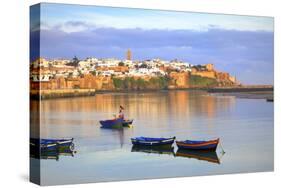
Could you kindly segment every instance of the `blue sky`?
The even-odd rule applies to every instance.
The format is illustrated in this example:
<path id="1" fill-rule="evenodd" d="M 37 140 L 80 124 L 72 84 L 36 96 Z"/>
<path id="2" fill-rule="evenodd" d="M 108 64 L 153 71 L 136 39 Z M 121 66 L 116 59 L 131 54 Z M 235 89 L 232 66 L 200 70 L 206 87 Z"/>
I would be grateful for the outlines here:
<path id="1" fill-rule="evenodd" d="M 214 63 L 217 69 L 229 72 L 237 77 L 242 83 L 249 84 L 273 84 L 273 37 L 274 23 L 273 18 L 265 17 L 226 15 L 151 10 L 87 6 L 55 4 L 41 4 L 41 56 L 49 58 L 71 58 L 75 55 L 80 58 L 92 56 L 100 58 L 108 58 L 112 57 L 117 58 L 124 59 L 126 50 L 129 48 L 133 51 L 133 59 L 143 60 L 144 59 L 159 58 L 167 60 L 175 59 L 175 58 L 195 64 Z M 36 24 L 33 28 L 33 32 L 36 32 Z"/>

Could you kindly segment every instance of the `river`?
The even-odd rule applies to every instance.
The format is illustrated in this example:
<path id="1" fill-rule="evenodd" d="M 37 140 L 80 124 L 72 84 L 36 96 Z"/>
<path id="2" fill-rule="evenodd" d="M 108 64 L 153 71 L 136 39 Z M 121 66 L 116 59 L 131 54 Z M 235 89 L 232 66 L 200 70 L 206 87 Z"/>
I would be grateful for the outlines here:
<path id="1" fill-rule="evenodd" d="M 236 173 L 272 171 L 274 166 L 274 146 L 274 103 L 269 103 L 262 99 L 249 99 L 227 96 L 211 95 L 203 91 L 160 91 L 158 92 L 112 93 L 98 94 L 92 97 L 85 97 L 47 100 L 41 101 L 40 134 L 42 138 L 66 138 L 73 137 L 76 152 L 70 155 L 65 154 L 56 157 L 56 160 L 51 158 L 41 159 L 41 184 L 46 185 L 65 184 L 110 181 L 174 177 Z M 204 140 L 220 138 L 221 144 L 215 153 L 179 153 L 175 145 L 173 151 L 133 150 L 130 138 L 136 136 L 165 137 L 176 136 L 177 140 L 193 139 L 198 140 Z M 118 113 L 119 105 L 125 106 L 125 117 L 134 118 L 133 127 L 120 130 L 100 129 L 99 120 L 112 119 L 114 114 Z M 31 105 L 36 105 L 34 100 Z M 31 136 L 35 133 L 31 130 Z"/>

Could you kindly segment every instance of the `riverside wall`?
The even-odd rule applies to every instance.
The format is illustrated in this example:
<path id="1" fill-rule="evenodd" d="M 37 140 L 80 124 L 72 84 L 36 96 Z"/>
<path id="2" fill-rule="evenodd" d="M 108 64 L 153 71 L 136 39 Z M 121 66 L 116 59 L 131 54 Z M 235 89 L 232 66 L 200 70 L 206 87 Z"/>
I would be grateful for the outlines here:
<path id="1" fill-rule="evenodd" d="M 62 98 L 75 97 L 90 96 L 94 96 L 96 92 L 96 90 L 94 89 L 45 89 L 41 90 L 30 90 L 30 95 L 31 99 L 47 99 Z"/>

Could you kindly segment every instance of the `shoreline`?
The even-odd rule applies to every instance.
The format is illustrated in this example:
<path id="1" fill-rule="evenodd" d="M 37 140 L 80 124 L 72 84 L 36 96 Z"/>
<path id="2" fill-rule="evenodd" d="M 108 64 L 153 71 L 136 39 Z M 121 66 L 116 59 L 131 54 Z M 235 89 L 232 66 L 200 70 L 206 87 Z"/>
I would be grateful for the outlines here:
<path id="1" fill-rule="evenodd" d="M 96 90 L 94 89 L 56 89 L 54 90 L 30 90 L 30 98 L 32 99 L 43 100 L 50 99 L 65 98 L 69 98 L 87 96 L 93 96 L 96 94 Z"/>
<path id="2" fill-rule="evenodd" d="M 228 92 L 222 93 L 224 92 L 214 93 L 210 93 L 211 95 L 218 96 L 234 96 L 241 99 L 263 99 L 267 101 L 268 102 L 274 102 L 274 95 L 273 91 L 253 91 L 249 92 Z"/>
<path id="3" fill-rule="evenodd" d="M 143 92 L 141 93 L 150 92 L 155 92 L 178 91 L 205 91 L 211 94 L 216 94 L 226 96 L 230 96 L 228 95 L 235 96 L 241 98 L 249 98 L 266 99 L 269 101 L 273 101 L 273 95 L 274 91 L 273 86 L 244 86 L 240 87 L 217 87 L 213 88 L 201 87 L 177 88 L 155 89 L 147 89 L 133 90 L 129 89 L 123 90 L 106 90 L 84 89 L 66 89 L 44 90 L 30 90 L 30 99 L 37 99 L 44 100 L 48 99 L 65 98 L 81 97 L 88 96 L 95 96 L 96 94 L 117 93 L 136 93 Z"/>
<path id="4" fill-rule="evenodd" d="M 196 91 L 201 90 L 206 91 L 209 89 L 207 88 L 176 88 L 172 89 L 143 89 L 137 90 L 133 89 L 133 90 L 128 89 L 126 90 L 98 90 L 97 89 L 96 94 L 111 93 L 134 93 L 143 92 L 141 93 L 150 92 L 155 92 L 172 91 Z"/>
<path id="5" fill-rule="evenodd" d="M 210 93 L 226 93 L 243 92 L 255 92 L 270 91 L 274 91 L 274 87 L 270 85 L 250 85 L 248 86 L 232 87 L 219 87 L 209 88 L 208 91 Z"/>

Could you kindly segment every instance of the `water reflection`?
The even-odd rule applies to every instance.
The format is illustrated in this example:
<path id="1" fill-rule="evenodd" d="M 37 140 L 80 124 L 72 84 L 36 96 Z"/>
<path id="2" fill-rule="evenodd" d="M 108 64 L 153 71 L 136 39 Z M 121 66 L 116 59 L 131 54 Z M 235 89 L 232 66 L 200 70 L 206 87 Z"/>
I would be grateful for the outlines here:
<path id="1" fill-rule="evenodd" d="M 147 147 L 142 146 L 138 146 L 134 145 L 133 147 L 132 145 L 131 152 L 139 152 L 153 154 L 161 154 L 174 155 L 174 147 L 170 146 L 160 147 L 153 147 L 145 146 Z"/>
<path id="2" fill-rule="evenodd" d="M 209 96 L 206 92 L 200 91 L 192 91 L 188 92 L 184 91 L 171 91 L 167 92 L 128 93 L 114 93 L 98 94 L 93 97 L 70 98 L 66 99 L 42 100 L 40 107 L 40 135 L 44 137 L 49 137 L 55 135 L 62 135 L 66 137 L 74 137 L 74 134 L 85 137 L 85 136 L 101 137 L 101 131 L 97 130 L 90 132 L 88 126 L 100 126 L 99 121 L 105 119 L 111 119 L 117 112 L 121 103 L 125 108 L 125 117 L 135 119 L 134 124 L 136 128 L 149 126 L 162 129 L 169 127 L 175 126 L 179 129 L 183 128 L 187 126 L 192 126 L 191 121 L 199 119 L 203 117 L 210 120 L 206 125 L 209 126 L 213 126 L 213 120 L 220 114 L 229 112 L 235 104 L 235 99 L 232 97 L 225 97 Z M 149 129 L 151 136 L 159 134 L 159 129 Z M 75 133 L 71 132 L 66 126 L 78 126 Z M 52 128 L 51 126 L 56 126 L 56 128 Z M 209 128 L 211 131 L 212 127 Z M 166 135 L 170 136 L 174 135 Z"/>
<path id="3" fill-rule="evenodd" d="M 74 155 L 78 152 L 74 151 L 73 151 L 69 149 L 64 149 L 66 150 L 52 151 L 44 151 L 40 153 L 41 152 L 36 152 L 33 150 L 31 150 L 30 156 L 31 158 L 40 159 L 49 159 L 59 161 L 59 158 L 62 156 L 74 157 Z"/>
<path id="4" fill-rule="evenodd" d="M 64 99 L 58 99 L 42 101 L 41 109 L 42 117 L 47 117 L 42 119 L 44 124 L 52 124 L 56 123 L 63 124 L 71 124 L 90 125 L 94 122 L 87 118 L 83 118 L 71 120 L 64 117 L 63 115 L 50 117 L 48 113 L 59 112 L 90 113 L 94 116 L 97 114 L 104 114 L 104 119 L 113 117 L 112 115 L 117 113 L 117 112 L 121 103 L 127 109 L 125 110 L 127 118 L 144 117 L 149 117 L 153 120 L 159 117 L 158 114 L 173 114 L 177 118 L 182 118 L 188 116 L 200 115 L 207 114 L 208 118 L 213 118 L 217 113 L 219 111 L 227 111 L 231 109 L 230 106 L 234 105 L 235 101 L 234 97 L 219 97 L 208 95 L 204 92 L 198 91 L 184 92 L 186 91 L 176 91 L 172 92 L 138 93 L 121 93 L 99 94 L 93 97 L 88 97 Z"/>
<path id="5" fill-rule="evenodd" d="M 194 159 L 206 161 L 211 163 L 215 163 L 220 164 L 220 160 L 217 155 L 216 151 L 203 151 L 187 150 L 177 150 L 176 154 L 174 155 L 177 157 L 191 158 Z"/>
<path id="6" fill-rule="evenodd" d="M 30 137 L 35 138 L 39 138 L 40 136 L 40 125 L 39 127 L 40 123 L 40 102 L 37 100 L 31 100 L 30 103 Z"/>
<path id="7" fill-rule="evenodd" d="M 61 151 L 59 152 L 45 152 L 41 153 L 41 159 L 56 159 L 54 160 L 59 161 L 59 157 L 62 156 L 74 157 L 74 155 L 76 152 L 69 150 L 68 151 L 66 150 L 62 152 Z"/>
<path id="8" fill-rule="evenodd" d="M 55 163 L 50 160 L 41 160 L 41 177 L 44 177 L 44 184 L 51 184 L 76 182 L 76 183 L 135 179 L 203 175 L 208 175 L 216 173 L 227 173 L 257 171 L 267 171 L 273 169 L 273 104 L 261 100 L 239 99 L 229 96 L 212 96 L 203 91 L 166 91 L 164 92 L 124 93 L 112 93 L 98 94 L 93 97 L 70 98 L 66 99 L 43 100 L 40 105 L 35 103 L 33 104 L 38 111 L 32 113 L 41 115 L 40 119 L 34 116 L 30 118 L 34 122 L 32 126 L 40 125 L 40 130 L 30 130 L 41 134 L 41 138 L 74 138 L 78 153 L 72 158 L 66 157 L 61 160 L 61 155 L 59 155 L 60 162 Z M 132 148 L 130 138 L 138 136 L 157 137 L 171 137 L 176 136 L 178 140 L 184 140 L 188 138 L 196 140 L 206 140 L 219 137 L 223 140 L 223 145 L 228 152 L 223 161 L 223 165 L 215 165 L 221 163 L 218 153 L 187 152 L 150 148 Z M 118 111 L 120 104 L 125 107 L 125 117 L 134 119 L 134 128 L 126 128 L 119 130 L 111 130 L 101 129 L 98 121 L 112 118 Z M 162 171 L 164 164 L 171 171 Z M 131 173 L 119 173 L 129 171 Z"/>
<path id="9" fill-rule="evenodd" d="M 206 161 L 206 162 L 219 164 L 221 163 L 216 152 L 217 151 L 204 151 L 188 150 L 184 150 L 178 149 L 176 153 L 174 151 L 174 147 L 158 147 L 140 146 L 132 146 L 131 151 L 132 152 L 136 152 L 152 154 L 165 155 L 170 155 L 174 157 L 180 157 L 188 159 L 196 159 L 202 161 Z"/>
<path id="10" fill-rule="evenodd" d="M 119 145 L 121 149 L 122 148 L 125 142 L 125 135 L 124 137 L 125 128 L 121 129 L 102 129 L 101 127 L 101 131 L 102 133 L 110 136 L 111 137 L 107 139 L 114 140 L 114 144 L 111 144 L 112 146 Z"/>

